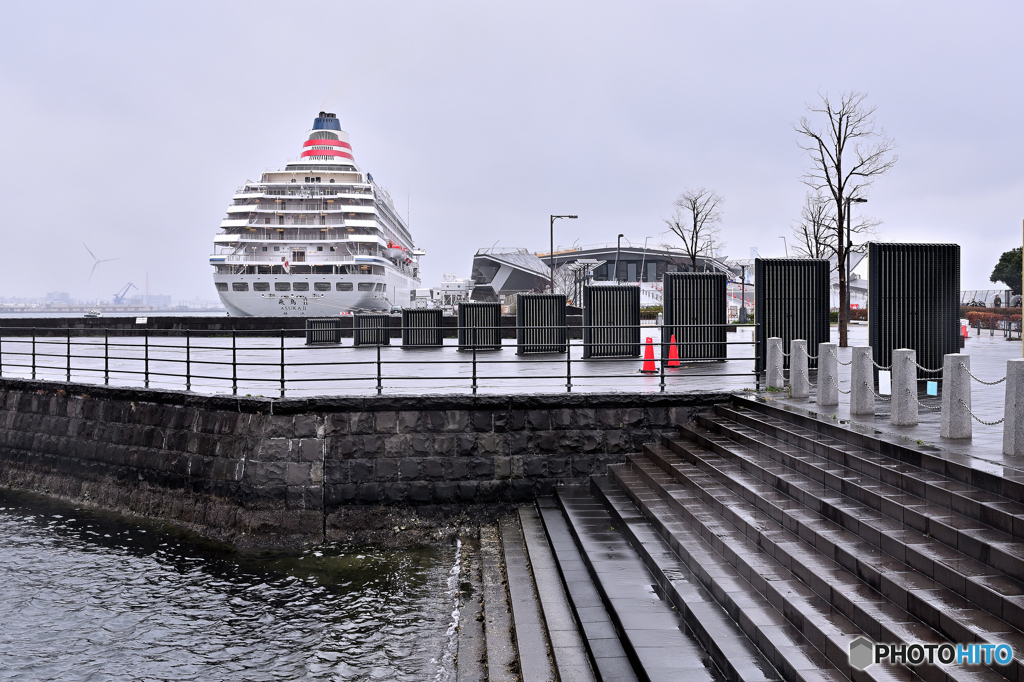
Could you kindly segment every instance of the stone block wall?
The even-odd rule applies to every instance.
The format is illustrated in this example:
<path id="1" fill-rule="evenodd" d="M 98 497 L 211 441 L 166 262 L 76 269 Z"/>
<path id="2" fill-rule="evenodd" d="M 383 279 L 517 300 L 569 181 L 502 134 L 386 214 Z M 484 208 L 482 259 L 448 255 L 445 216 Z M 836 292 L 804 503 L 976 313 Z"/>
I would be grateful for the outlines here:
<path id="1" fill-rule="evenodd" d="M 524 396 L 443 396 L 273 399 L 206 396 L 177 392 L 0 379 L 0 485 L 40 492 L 173 521 L 238 544 L 301 544 L 344 533 L 340 519 L 350 517 L 353 505 L 473 505 L 529 500 L 563 483 L 581 482 L 688 420 L 695 410 L 729 399 L 726 394 L 567 394 Z"/>

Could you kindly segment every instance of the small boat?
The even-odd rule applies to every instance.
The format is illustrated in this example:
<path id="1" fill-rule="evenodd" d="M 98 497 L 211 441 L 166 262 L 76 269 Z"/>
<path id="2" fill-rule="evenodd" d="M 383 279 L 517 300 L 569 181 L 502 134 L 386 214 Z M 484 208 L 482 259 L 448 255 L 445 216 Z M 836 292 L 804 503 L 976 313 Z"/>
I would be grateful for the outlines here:
<path id="1" fill-rule="evenodd" d="M 98 318 L 102 317 L 102 312 L 97 309 L 92 309 L 87 312 L 84 315 L 85 318 Z"/>

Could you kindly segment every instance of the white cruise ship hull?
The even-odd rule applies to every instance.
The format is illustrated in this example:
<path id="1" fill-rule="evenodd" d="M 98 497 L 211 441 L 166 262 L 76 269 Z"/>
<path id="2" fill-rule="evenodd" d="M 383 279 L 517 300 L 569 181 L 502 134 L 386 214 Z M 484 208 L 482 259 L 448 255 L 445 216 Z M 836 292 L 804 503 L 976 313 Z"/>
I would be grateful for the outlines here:
<path id="1" fill-rule="evenodd" d="M 214 281 L 227 285 L 227 291 L 217 290 L 221 300 L 230 315 L 242 317 L 251 316 L 267 317 L 278 316 L 311 317 L 325 317 L 358 312 L 387 312 L 394 306 L 409 307 L 413 293 L 418 281 L 395 272 L 390 272 L 382 276 L 282 275 L 277 276 L 255 275 L 214 275 Z M 352 291 L 338 291 L 338 283 L 352 283 Z M 287 284 L 292 291 L 277 291 L 278 282 Z M 257 284 L 269 285 L 266 291 L 258 291 Z M 294 291 L 296 282 L 306 291 Z M 372 290 L 359 291 L 360 284 Z M 238 291 L 239 285 L 245 285 L 246 291 Z"/>

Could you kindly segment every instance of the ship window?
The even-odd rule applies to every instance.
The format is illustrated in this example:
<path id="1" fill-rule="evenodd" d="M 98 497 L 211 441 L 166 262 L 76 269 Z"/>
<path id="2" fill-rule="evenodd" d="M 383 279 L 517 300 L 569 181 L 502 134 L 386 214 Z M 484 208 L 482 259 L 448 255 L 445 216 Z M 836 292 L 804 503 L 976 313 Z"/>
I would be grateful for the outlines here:
<path id="1" fill-rule="evenodd" d="M 384 285 L 381 283 L 377 283 L 375 286 L 375 290 L 379 292 L 384 290 Z"/>
<path id="2" fill-rule="evenodd" d="M 321 176 L 320 178 L 319 176 L 315 178 L 315 182 L 320 183 L 321 181 Z"/>
<path id="3" fill-rule="evenodd" d="M 268 247 L 264 246 L 263 248 L 262 246 L 262 251 L 265 252 L 268 250 Z"/>
<path id="4" fill-rule="evenodd" d="M 329 183 L 334 183 L 335 181 L 335 179 L 331 178 L 329 181 Z"/>
<path id="5" fill-rule="evenodd" d="M 293 178 L 292 180 L 291 178 L 291 183 L 296 183 L 297 181 L 297 180 Z"/>
<path id="6" fill-rule="evenodd" d="M 317 249 L 317 251 L 323 251 L 323 247 L 322 246 L 318 246 Z"/>
<path id="7" fill-rule="evenodd" d="M 329 291 L 331 287 L 329 282 L 314 282 L 314 291 Z"/>
<path id="8" fill-rule="evenodd" d="M 216 282 L 215 284 L 217 292 L 218 291 L 226 291 L 228 290 L 228 286 L 226 282 Z"/>
<path id="9" fill-rule="evenodd" d="M 359 282 L 358 285 L 358 291 L 372 291 L 374 283 L 370 282 Z"/>
<path id="10" fill-rule="evenodd" d="M 293 286 L 293 291 L 309 291 L 309 282 L 295 282 Z"/>
<path id="11" fill-rule="evenodd" d="M 290 282 L 275 282 L 275 291 L 291 291 L 291 286 Z"/>
<path id="12" fill-rule="evenodd" d="M 249 286 L 247 282 L 232 282 L 232 290 L 241 292 L 242 291 L 249 291 Z"/>
<path id="13" fill-rule="evenodd" d="M 330 251 L 332 252 L 336 251 L 336 247 L 332 246 L 331 248 L 330 246 Z"/>
<path id="14" fill-rule="evenodd" d="M 253 291 L 269 291 L 270 287 L 268 282 L 254 282 L 253 285 Z"/>
<path id="15" fill-rule="evenodd" d="M 276 252 L 280 250 L 280 248 L 279 246 L 275 246 L 274 249 L 275 253 Z M 265 246 L 264 248 L 266 248 Z"/>
<path id="16" fill-rule="evenodd" d="M 310 182 L 310 178 L 309 177 L 305 177 L 304 180 L 305 183 L 309 183 Z"/>
<path id="17" fill-rule="evenodd" d="M 336 282 L 336 291 L 353 291 L 353 286 L 352 282 Z"/>

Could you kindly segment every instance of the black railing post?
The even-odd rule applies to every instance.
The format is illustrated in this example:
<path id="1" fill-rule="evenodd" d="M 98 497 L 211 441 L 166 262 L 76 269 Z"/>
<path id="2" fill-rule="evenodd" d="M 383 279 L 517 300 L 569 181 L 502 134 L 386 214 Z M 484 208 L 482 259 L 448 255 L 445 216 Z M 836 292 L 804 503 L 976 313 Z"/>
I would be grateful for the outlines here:
<path id="1" fill-rule="evenodd" d="M 191 390 L 191 366 L 190 355 L 190 333 L 188 329 L 185 330 L 186 350 L 186 374 L 185 378 L 186 382 L 186 392 Z"/>
<path id="2" fill-rule="evenodd" d="M 473 330 L 472 339 L 473 344 L 472 347 L 472 394 L 476 396 L 478 387 L 477 370 L 477 330 L 474 326 Z"/>
<path id="3" fill-rule="evenodd" d="M 70 326 L 66 330 L 66 382 L 71 383 L 71 341 Z"/>
<path id="4" fill-rule="evenodd" d="M 659 343 L 658 356 L 657 360 L 660 366 L 660 392 L 665 392 L 666 387 L 665 380 L 665 370 L 666 362 L 664 350 L 665 341 L 663 334 L 659 339 Z"/>
<path id="5" fill-rule="evenodd" d="M 104 328 L 104 384 L 109 386 L 109 329 Z"/>
<path id="6" fill-rule="evenodd" d="M 36 328 L 34 327 L 32 328 L 31 363 L 31 377 L 34 381 L 36 378 Z"/>
<path id="7" fill-rule="evenodd" d="M 3 363 L 2 356 L 3 352 L 2 347 L 2 334 L 0 334 L 0 376 L 3 376 Z"/>
<path id="8" fill-rule="evenodd" d="M 571 371 L 571 351 L 572 347 L 571 340 L 568 333 L 568 327 L 566 333 L 567 338 L 566 351 L 566 384 L 567 392 L 571 393 L 572 388 Z"/>
<path id="9" fill-rule="evenodd" d="M 144 329 L 144 387 L 149 389 L 149 346 L 148 341 L 149 337 L 148 333 L 148 329 Z"/>
<path id="10" fill-rule="evenodd" d="M 237 395 L 237 355 L 236 336 L 236 332 L 234 329 L 232 332 L 232 391 L 233 395 Z"/>
<path id="11" fill-rule="evenodd" d="M 382 383 L 381 360 L 381 347 L 379 343 L 376 347 L 376 359 L 377 381 L 377 394 L 380 395 L 382 394 Z"/>
<path id="12" fill-rule="evenodd" d="M 282 328 L 280 332 L 280 397 L 285 397 L 285 330 Z"/>

